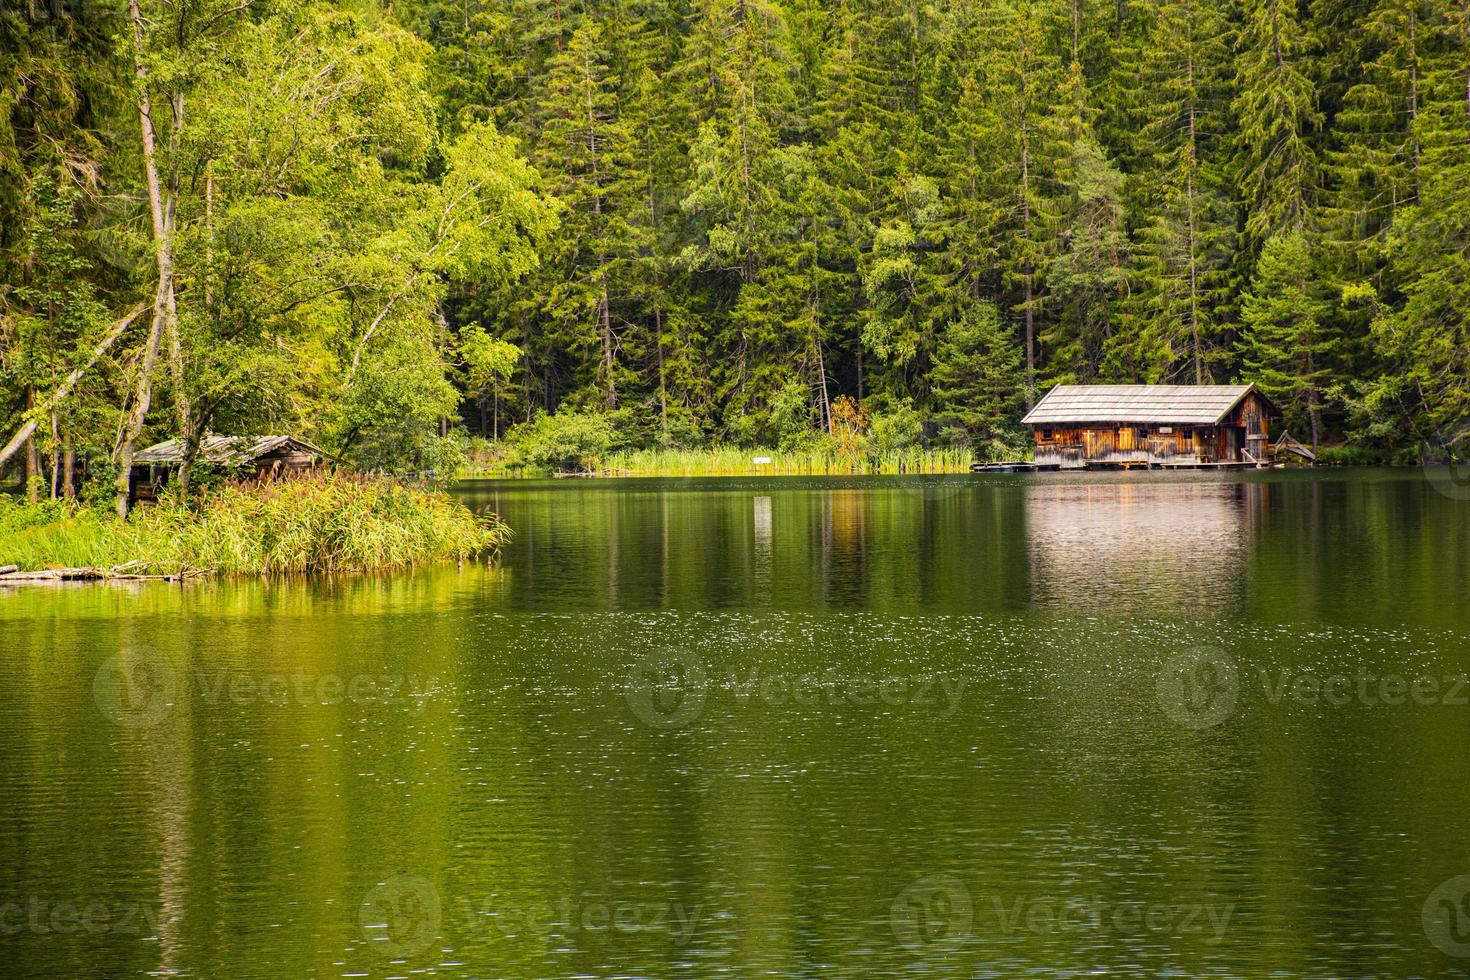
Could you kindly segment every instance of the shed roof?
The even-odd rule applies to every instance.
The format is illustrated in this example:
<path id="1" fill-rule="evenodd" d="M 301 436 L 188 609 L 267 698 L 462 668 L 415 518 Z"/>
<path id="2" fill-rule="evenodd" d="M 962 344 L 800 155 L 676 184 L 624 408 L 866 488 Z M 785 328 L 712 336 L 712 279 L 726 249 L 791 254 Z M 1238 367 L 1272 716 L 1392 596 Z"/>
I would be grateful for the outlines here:
<path id="1" fill-rule="evenodd" d="M 1232 385 L 1057 385 L 1048 392 L 1021 421 L 1027 424 L 1054 424 L 1100 422 L 1117 422 L 1216 425 L 1255 387 L 1251 384 Z"/>
<path id="2" fill-rule="evenodd" d="M 284 448 L 288 448 L 329 458 L 328 454 L 306 442 L 290 435 L 265 435 L 248 442 L 242 436 L 208 435 L 201 440 L 198 457 L 200 461 L 221 465 L 238 465 L 251 462 Z M 171 439 L 139 451 L 134 457 L 134 463 L 142 465 L 177 464 L 182 460 L 182 446 L 179 440 Z"/>

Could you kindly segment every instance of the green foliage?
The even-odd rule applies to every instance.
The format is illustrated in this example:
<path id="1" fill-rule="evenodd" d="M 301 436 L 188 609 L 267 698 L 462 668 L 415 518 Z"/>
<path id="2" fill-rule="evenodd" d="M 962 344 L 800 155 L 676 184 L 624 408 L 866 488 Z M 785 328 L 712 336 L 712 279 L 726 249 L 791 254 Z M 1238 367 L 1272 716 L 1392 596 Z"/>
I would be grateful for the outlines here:
<path id="1" fill-rule="evenodd" d="M 1327 466 L 1355 466 L 1392 464 L 1397 461 L 1390 454 L 1382 450 L 1364 446 L 1324 446 L 1317 451 L 1317 464 Z"/>
<path id="2" fill-rule="evenodd" d="M 1301 232 L 1292 232 L 1270 238 L 1263 248 L 1251 289 L 1244 299 L 1242 314 L 1245 330 L 1244 365 L 1258 386 L 1284 409 L 1288 425 L 1309 424 L 1313 446 L 1322 440 L 1325 390 L 1342 343 L 1326 319 L 1328 307 L 1317 278 L 1317 269 L 1306 238 Z"/>
<path id="3" fill-rule="evenodd" d="M 0 415 L 5 438 L 27 419 L 39 427 L 8 467 L 50 492 L 70 457 L 94 487 L 115 463 L 121 419 L 148 386 L 152 404 L 139 440 L 220 432 L 296 431 L 361 465 L 398 472 L 455 468 L 468 430 L 492 441 L 533 419 L 605 415 L 619 445 L 694 450 L 714 441 L 825 454 L 839 398 L 853 398 L 879 429 L 912 411 L 932 446 L 962 443 L 987 456 L 1014 445 L 1016 420 L 1047 382 L 1262 382 L 1324 440 L 1346 435 L 1389 453 L 1452 438 L 1470 426 L 1469 111 L 1464 93 L 1470 19 L 1464 4 L 1371 0 L 1346 5 L 1260 0 L 881 2 L 877 0 L 509 0 L 496 4 L 403 0 L 387 8 L 306 0 L 241 5 L 231 0 L 141 0 L 137 37 L 119 5 L 20 4 L 0 15 Z M 148 96 L 175 280 L 160 296 L 137 97 Z M 155 298 L 177 310 L 151 376 L 139 377 L 153 331 Z M 546 466 L 583 465 L 603 450 L 567 454 L 535 455 Z M 117 319 L 140 304 L 145 312 L 95 358 Z M 86 377 L 52 410 L 46 399 L 78 367 Z"/>
<path id="4" fill-rule="evenodd" d="M 1318 183 L 1317 151 L 1311 136 L 1323 120 L 1307 60 L 1314 42 L 1299 20 L 1296 3 L 1285 0 L 1248 0 L 1238 44 L 1235 111 L 1239 121 L 1238 175 L 1248 211 L 1244 229 L 1252 246 L 1279 232 L 1304 230 Z"/>
<path id="5" fill-rule="evenodd" d="M 534 418 L 511 429 L 506 438 L 507 447 L 506 464 L 510 467 L 571 472 L 595 470 L 600 460 L 618 443 L 611 419 L 599 413 L 563 411 L 555 414 L 539 414 Z"/>
<path id="6" fill-rule="evenodd" d="M 899 454 L 921 445 L 923 440 L 923 417 L 910 403 L 903 403 L 888 411 L 874 415 L 869 424 L 868 437 L 871 455 L 879 459 Z"/>
<path id="7" fill-rule="evenodd" d="M 1020 352 L 1002 325 L 998 312 L 991 304 L 980 304 L 969 309 L 963 317 L 948 324 L 940 344 L 933 375 L 935 396 L 938 404 L 937 417 L 951 441 L 966 443 L 1008 438 L 1013 432 L 1022 394 L 1023 367 Z"/>
<path id="8" fill-rule="evenodd" d="M 1114 311 L 1125 294 L 1130 247 L 1124 230 L 1123 178 L 1093 139 L 1085 134 L 1074 142 L 1067 166 L 1068 197 L 1061 212 L 1060 252 L 1049 265 L 1046 283 L 1059 310 L 1043 337 L 1051 352 L 1052 364 L 1047 376 L 1059 383 L 1090 383 L 1098 381 L 1105 346 L 1114 334 Z"/>

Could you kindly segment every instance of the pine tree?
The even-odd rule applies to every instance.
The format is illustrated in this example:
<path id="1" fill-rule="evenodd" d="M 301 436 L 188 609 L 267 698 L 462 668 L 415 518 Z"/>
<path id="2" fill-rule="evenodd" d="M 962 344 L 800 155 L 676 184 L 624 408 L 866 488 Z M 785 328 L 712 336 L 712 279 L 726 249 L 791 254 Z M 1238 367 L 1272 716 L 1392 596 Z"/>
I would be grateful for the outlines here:
<path id="1" fill-rule="evenodd" d="M 1464 244 L 1470 237 L 1470 4 L 1445 5 L 1424 26 L 1433 43 L 1424 60 L 1423 99 L 1416 129 L 1421 155 L 1418 205 L 1402 210 L 1388 243 L 1392 258 L 1389 274 L 1403 293 L 1402 303 L 1382 308 L 1371 332 L 1386 365 L 1381 375 L 1356 385 L 1364 393 L 1363 409 L 1376 433 L 1393 441 L 1411 438 L 1421 445 L 1444 446 L 1461 459 L 1470 453 L 1470 314 L 1470 259 Z"/>
<path id="2" fill-rule="evenodd" d="M 862 343 L 871 356 L 869 374 L 873 392 L 886 402 L 909 400 L 927 404 L 927 376 L 937 335 L 952 314 L 953 298 L 948 288 L 952 282 L 945 267 L 946 206 L 932 180 L 914 176 L 900 186 L 902 209 L 900 216 L 886 223 L 875 233 L 872 250 L 861 266 L 867 306 L 863 316 Z"/>
<path id="3" fill-rule="evenodd" d="M 1314 449 L 1322 439 L 1326 393 L 1341 343 L 1332 325 L 1325 321 L 1328 305 L 1321 294 L 1317 273 L 1305 232 L 1291 231 L 1269 238 L 1263 247 L 1251 288 L 1242 301 L 1243 338 L 1241 356 L 1249 377 L 1284 409 L 1288 423 L 1308 422 Z"/>
<path id="4" fill-rule="evenodd" d="M 1116 311 L 1127 292 L 1128 245 L 1124 229 L 1123 178 L 1083 126 L 1081 136 L 1074 141 L 1064 177 L 1068 193 L 1058 220 L 1057 253 L 1049 264 L 1046 281 L 1055 309 L 1043 337 L 1049 350 L 1048 378 L 1055 383 L 1090 383 L 1097 380 L 1106 347 L 1112 342 Z"/>
<path id="5" fill-rule="evenodd" d="M 1237 121 L 1237 179 L 1246 203 L 1245 235 L 1250 251 L 1275 233 L 1305 230 L 1318 183 L 1318 154 L 1313 138 L 1324 117 L 1317 106 L 1316 88 L 1305 63 L 1313 47 L 1290 0 L 1247 0 L 1237 47 L 1236 95 L 1233 106 Z"/>
<path id="6" fill-rule="evenodd" d="M 1139 264 L 1126 314 L 1128 326 L 1108 354 L 1108 374 L 1114 378 L 1157 383 L 1180 381 L 1198 384 L 1211 382 L 1227 353 L 1222 337 L 1228 302 L 1228 278 L 1235 214 L 1224 185 L 1223 135 L 1226 131 L 1229 53 L 1226 20 L 1214 0 L 1169 0 L 1158 7 L 1151 44 L 1154 54 L 1143 78 L 1150 122 L 1139 141 L 1150 159 L 1141 195 L 1146 214 L 1135 249 Z"/>
<path id="7" fill-rule="evenodd" d="M 1425 44 L 1430 40 L 1424 0 L 1381 0 L 1362 24 L 1364 62 L 1359 81 L 1347 90 L 1334 120 L 1335 146 L 1327 152 L 1331 189 L 1323 215 L 1326 237 L 1336 253 L 1343 278 L 1378 280 L 1386 260 L 1389 234 L 1402 210 L 1417 204 L 1422 153 L 1420 138 Z"/>
<path id="8" fill-rule="evenodd" d="M 539 109 L 540 135 L 535 161 L 565 209 L 557 243 L 557 261 L 545 263 L 546 314 L 558 325 L 569 349 L 592 352 L 588 395 L 608 410 L 616 408 L 629 376 L 620 356 L 621 340 L 613 308 L 616 300 L 618 261 L 631 242 L 624 210 L 632 210 L 637 189 L 629 174 L 633 137 L 617 110 L 616 77 L 611 74 L 599 25 L 584 16 L 573 28 L 565 48 L 549 62 L 547 90 Z"/>
<path id="9" fill-rule="evenodd" d="M 1021 348 L 1002 325 L 997 309 L 990 303 L 976 303 L 947 324 L 938 346 L 931 378 L 937 418 L 953 438 L 974 443 L 1011 438 L 1023 396 L 1023 368 Z"/>
<path id="10" fill-rule="evenodd" d="M 1025 379 L 1027 405 L 1035 402 L 1038 362 L 1038 319 L 1042 301 L 1041 287 L 1050 244 L 1050 228 L 1056 222 L 1051 180 L 1066 149 L 1058 110 L 1065 114 L 1075 107 L 1064 98 L 1062 64 L 1048 46 L 1044 19 L 1033 0 L 1017 0 L 999 11 L 988 44 L 995 67 L 987 76 L 987 97 L 995 112 L 985 170 L 994 198 L 1004 202 L 1008 220 L 1003 242 L 1003 280 L 1011 307 L 1021 319 L 1026 368 Z"/>
<path id="11" fill-rule="evenodd" d="M 690 182 L 682 205 L 688 220 L 686 231 L 693 239 L 680 257 L 685 266 L 708 276 L 735 297 L 728 333 L 717 341 L 724 354 L 717 372 L 716 397 L 724 404 L 727 419 L 761 412 L 782 386 L 771 381 L 782 373 L 763 359 L 768 338 L 778 330 L 772 321 L 782 314 L 746 288 L 757 282 L 778 246 L 781 176 L 785 163 L 779 144 L 794 98 L 789 76 L 790 58 L 785 48 L 786 27 L 781 9 L 758 0 L 706 0 L 690 40 L 700 42 L 678 74 L 702 94 L 685 102 L 705 105 L 707 111 L 690 151 Z"/>

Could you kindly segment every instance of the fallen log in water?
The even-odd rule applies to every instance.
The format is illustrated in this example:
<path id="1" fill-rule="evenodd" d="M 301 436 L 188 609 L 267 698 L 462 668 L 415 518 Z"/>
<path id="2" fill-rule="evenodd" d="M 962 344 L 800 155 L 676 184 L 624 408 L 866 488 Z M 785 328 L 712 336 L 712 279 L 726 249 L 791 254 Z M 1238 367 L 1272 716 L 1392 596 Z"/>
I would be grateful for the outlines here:
<path id="1" fill-rule="evenodd" d="M 0 585 L 11 583 L 62 581 L 160 581 L 179 582 L 213 573 L 211 569 L 198 569 L 186 568 L 177 573 L 161 574 L 147 574 L 129 571 L 143 565 L 143 561 L 133 561 L 108 569 L 88 567 L 54 568 L 35 570 L 21 570 L 15 565 L 0 566 Z"/>

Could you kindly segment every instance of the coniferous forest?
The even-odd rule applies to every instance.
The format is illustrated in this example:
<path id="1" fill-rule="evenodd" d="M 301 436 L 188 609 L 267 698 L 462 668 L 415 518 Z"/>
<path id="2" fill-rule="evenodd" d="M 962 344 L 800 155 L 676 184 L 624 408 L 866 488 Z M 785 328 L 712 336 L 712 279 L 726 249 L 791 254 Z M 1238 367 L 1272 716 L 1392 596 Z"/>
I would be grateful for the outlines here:
<path id="1" fill-rule="evenodd" d="M 1258 383 L 1300 439 L 1388 461 L 1470 448 L 1470 150 L 1470 2 L 1454 0 L 396 0 L 391 4 L 280 0 L 7 0 L 0 26 L 0 467 L 66 493 L 82 470 L 105 486 L 145 444 L 177 436 L 190 448 L 207 432 L 296 432 L 366 467 L 452 468 L 470 447 L 532 429 L 630 447 L 821 446 L 859 428 L 891 443 L 1016 448 L 1024 408 L 1053 383 Z"/>

